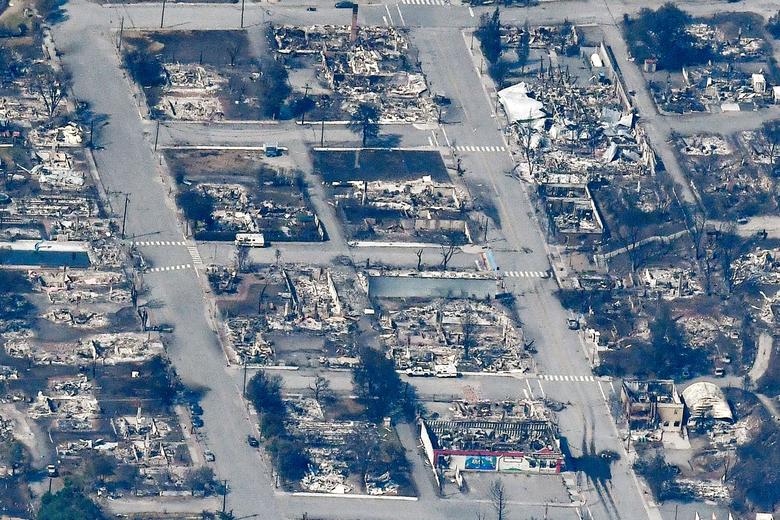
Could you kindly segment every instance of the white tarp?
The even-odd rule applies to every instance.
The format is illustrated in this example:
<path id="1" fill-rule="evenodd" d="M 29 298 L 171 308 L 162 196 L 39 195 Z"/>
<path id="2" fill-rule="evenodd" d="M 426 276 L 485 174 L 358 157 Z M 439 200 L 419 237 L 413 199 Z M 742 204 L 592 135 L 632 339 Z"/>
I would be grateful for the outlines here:
<path id="1" fill-rule="evenodd" d="M 526 83 L 522 82 L 506 88 L 498 92 L 499 99 L 507 115 L 510 122 L 525 121 L 531 121 L 541 119 L 546 116 L 541 102 L 528 96 L 528 89 Z"/>
<path id="2" fill-rule="evenodd" d="M 700 381 L 690 385 L 683 391 L 682 396 L 684 401 L 690 412 L 692 418 L 710 418 L 732 422 L 733 416 L 727 401 L 722 391 L 713 383 L 704 381 Z"/>

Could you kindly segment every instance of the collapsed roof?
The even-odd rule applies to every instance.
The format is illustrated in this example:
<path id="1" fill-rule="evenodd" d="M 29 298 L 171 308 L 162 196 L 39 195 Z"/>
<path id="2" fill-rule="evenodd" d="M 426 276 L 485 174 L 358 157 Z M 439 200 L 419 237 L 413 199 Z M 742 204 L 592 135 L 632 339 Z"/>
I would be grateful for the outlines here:
<path id="1" fill-rule="evenodd" d="M 733 422 L 733 415 L 724 394 L 718 386 L 712 383 L 704 381 L 700 381 L 689 386 L 683 391 L 682 396 L 689 411 L 692 420 L 703 419 L 713 419 Z"/>

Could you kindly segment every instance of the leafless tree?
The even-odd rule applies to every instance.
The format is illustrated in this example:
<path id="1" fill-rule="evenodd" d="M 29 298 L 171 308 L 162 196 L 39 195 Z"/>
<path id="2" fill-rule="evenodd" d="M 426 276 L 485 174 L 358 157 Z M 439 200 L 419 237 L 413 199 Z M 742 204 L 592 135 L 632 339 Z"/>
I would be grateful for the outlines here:
<path id="1" fill-rule="evenodd" d="M 727 293 L 731 293 L 733 285 L 733 277 L 732 264 L 737 253 L 740 241 L 736 233 L 736 225 L 732 221 L 721 226 L 716 239 L 717 255 L 720 265 L 724 283 Z"/>
<path id="2" fill-rule="evenodd" d="M 282 252 L 280 249 L 276 249 L 274 255 L 275 255 L 275 259 L 276 267 L 278 268 L 280 264 L 282 256 Z"/>
<path id="3" fill-rule="evenodd" d="M 33 72 L 32 89 L 39 97 L 44 105 L 49 119 L 53 118 L 59 106 L 65 98 L 65 79 L 63 74 L 57 72 L 46 64 L 35 68 Z"/>
<path id="4" fill-rule="evenodd" d="M 704 286 L 705 294 L 709 296 L 711 294 L 712 284 L 712 276 L 715 265 L 715 255 L 714 250 L 710 247 L 706 247 L 702 256 L 702 267 L 704 278 Z"/>
<path id="5" fill-rule="evenodd" d="M 696 261 L 700 260 L 702 252 L 703 240 L 706 234 L 706 217 L 697 205 L 693 204 L 689 204 L 683 208 L 687 226 L 693 247 L 694 247 Z"/>
<path id="6" fill-rule="evenodd" d="M 507 495 L 504 484 L 498 478 L 491 483 L 489 490 L 489 498 L 493 509 L 496 515 L 496 520 L 506 520 L 507 517 L 508 501 Z"/>
<path id="7" fill-rule="evenodd" d="M 309 387 L 313 394 L 314 399 L 320 404 L 325 401 L 329 399 L 332 395 L 332 391 L 330 387 L 330 381 L 326 378 L 320 375 L 317 375 L 313 383 Z"/>
<path id="8" fill-rule="evenodd" d="M 537 153 L 535 146 L 535 138 L 537 132 L 530 122 L 526 123 L 521 123 L 517 125 L 518 142 L 527 167 L 529 176 L 533 177 L 535 173 L 535 161 Z"/>
<path id="9" fill-rule="evenodd" d="M 442 245 L 440 250 L 441 258 L 442 256 L 440 266 L 443 271 L 447 269 L 449 263 L 457 251 L 457 247 L 453 244 L 448 245 L 450 246 Z"/>
<path id="10" fill-rule="evenodd" d="M 244 273 L 249 271 L 251 267 L 251 261 L 249 257 L 249 247 L 245 246 L 237 245 L 235 253 L 236 253 L 236 268 L 239 272 Z"/>
<path id="11" fill-rule="evenodd" d="M 239 54 L 240 54 L 242 48 L 240 40 L 228 46 L 227 50 L 229 57 L 229 63 L 231 67 L 234 67 Z"/>
<path id="12" fill-rule="evenodd" d="M 415 253 L 417 257 L 417 271 L 422 271 L 422 261 L 423 249 L 419 249 Z"/>

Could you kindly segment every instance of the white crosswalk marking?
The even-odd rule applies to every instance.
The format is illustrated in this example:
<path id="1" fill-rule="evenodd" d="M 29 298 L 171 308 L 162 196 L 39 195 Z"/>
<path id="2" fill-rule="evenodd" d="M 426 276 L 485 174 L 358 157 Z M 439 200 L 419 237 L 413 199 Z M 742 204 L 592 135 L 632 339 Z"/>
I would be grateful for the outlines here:
<path id="1" fill-rule="evenodd" d="M 136 241 L 135 244 L 137 246 L 147 247 L 148 246 L 184 246 L 186 243 L 183 241 Z"/>
<path id="2" fill-rule="evenodd" d="M 547 381 L 572 382 L 592 382 L 596 381 L 595 376 L 589 375 L 582 376 L 572 375 L 562 375 L 540 374 L 539 379 Z"/>
<path id="3" fill-rule="evenodd" d="M 504 277 L 517 278 L 545 278 L 548 276 L 546 272 L 542 271 L 504 271 Z"/>
<path id="4" fill-rule="evenodd" d="M 196 246 L 187 246 L 187 250 L 188 250 L 192 258 L 193 262 L 193 264 L 197 266 L 199 265 L 203 265 L 203 262 L 199 253 Z"/>
<path id="5" fill-rule="evenodd" d="M 148 269 L 147 272 L 151 273 L 172 271 L 188 269 L 193 266 L 190 264 L 182 264 L 180 265 L 168 266 L 160 267 L 156 267 Z"/>
<path id="6" fill-rule="evenodd" d="M 503 146 L 489 146 L 467 145 L 459 145 L 454 147 L 456 151 L 465 152 L 505 152 L 506 148 Z"/>
<path id="7" fill-rule="evenodd" d="M 439 6 L 444 6 L 448 3 L 444 0 L 401 0 L 400 4 L 407 5 L 418 5 Z"/>

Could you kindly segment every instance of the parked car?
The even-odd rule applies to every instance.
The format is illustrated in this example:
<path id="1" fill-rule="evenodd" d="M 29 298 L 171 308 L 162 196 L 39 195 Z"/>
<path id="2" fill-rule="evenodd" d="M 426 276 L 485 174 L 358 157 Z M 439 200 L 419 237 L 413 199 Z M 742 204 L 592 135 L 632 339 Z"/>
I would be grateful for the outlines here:
<path id="1" fill-rule="evenodd" d="M 57 467 L 53 464 L 49 464 L 48 466 L 47 464 L 47 476 L 53 478 L 58 476 L 58 471 Z"/>
<path id="2" fill-rule="evenodd" d="M 197 427 L 195 428 L 200 428 L 204 426 L 204 422 L 202 418 L 199 416 L 193 416 L 192 421 L 192 426 Z"/>
<path id="3" fill-rule="evenodd" d="M 190 411 L 193 416 L 199 416 L 203 414 L 203 410 L 201 406 L 197 403 L 191 403 L 190 406 Z"/>
<path id="4" fill-rule="evenodd" d="M 346 0 L 341 0 L 343 1 L 336 2 L 335 7 L 338 8 L 352 8 L 357 5 L 354 2 Z"/>
<path id="5" fill-rule="evenodd" d="M 306 10 L 312 12 L 317 11 L 317 8 L 313 6 L 310 6 L 306 8 Z"/>
<path id="6" fill-rule="evenodd" d="M 247 442 L 251 447 L 255 448 L 259 447 L 259 441 L 253 436 L 248 434 L 247 438 Z"/>
<path id="7" fill-rule="evenodd" d="M 215 461 L 215 457 L 214 453 L 209 450 L 205 450 L 204 453 L 205 460 L 208 462 L 213 462 Z"/>
<path id="8" fill-rule="evenodd" d="M 407 369 L 406 374 L 411 377 L 429 377 L 434 375 L 433 371 L 419 366 L 415 366 Z"/>

